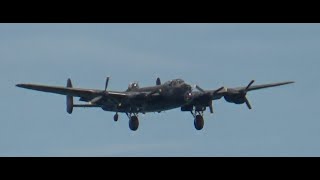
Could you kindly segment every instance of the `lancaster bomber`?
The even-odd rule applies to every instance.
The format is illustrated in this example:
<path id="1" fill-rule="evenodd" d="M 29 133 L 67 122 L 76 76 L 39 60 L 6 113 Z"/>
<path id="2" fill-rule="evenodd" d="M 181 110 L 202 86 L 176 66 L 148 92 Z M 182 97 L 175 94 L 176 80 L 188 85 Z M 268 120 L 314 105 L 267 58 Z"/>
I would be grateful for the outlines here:
<path id="1" fill-rule="evenodd" d="M 246 104 L 249 109 L 252 108 L 246 96 L 247 92 L 255 90 L 283 85 L 293 83 L 293 81 L 288 81 L 284 82 L 258 85 L 252 86 L 254 79 L 245 87 L 230 88 L 222 87 L 212 90 L 205 90 L 197 85 L 194 87 L 199 91 L 193 91 L 192 86 L 181 79 L 174 79 L 161 84 L 160 78 L 157 78 L 155 86 L 143 87 L 139 87 L 137 82 L 130 83 L 126 91 L 111 91 L 107 90 L 110 77 L 107 77 L 104 90 L 74 88 L 69 77 L 66 87 L 58 86 L 51 86 L 35 84 L 17 84 L 18 87 L 57 94 L 66 95 L 66 109 L 69 114 L 71 114 L 74 107 L 97 107 L 107 111 L 115 112 L 114 121 L 118 121 L 119 113 L 125 113 L 129 119 L 129 127 L 132 131 L 136 131 L 139 126 L 138 114 L 141 113 L 156 112 L 160 113 L 160 112 L 176 108 L 181 108 L 181 111 L 190 111 L 194 118 L 194 129 L 201 130 L 204 125 L 203 112 L 206 110 L 207 106 L 212 114 L 213 112 L 213 100 L 217 100 L 223 97 L 228 102 L 238 104 Z M 79 101 L 86 102 L 81 104 L 73 104 L 73 97 L 79 97 Z"/>

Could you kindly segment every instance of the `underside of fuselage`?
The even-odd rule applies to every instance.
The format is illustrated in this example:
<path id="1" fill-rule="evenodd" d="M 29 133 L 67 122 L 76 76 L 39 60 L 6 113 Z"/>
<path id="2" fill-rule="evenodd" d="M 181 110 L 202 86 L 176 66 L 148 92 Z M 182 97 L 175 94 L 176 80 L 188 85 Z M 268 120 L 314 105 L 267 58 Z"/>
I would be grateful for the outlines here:
<path id="1" fill-rule="evenodd" d="M 160 97 L 162 98 L 151 99 L 147 101 L 135 102 L 129 102 L 115 106 L 116 105 L 111 105 L 108 103 L 101 105 L 101 108 L 106 111 L 116 112 L 129 113 L 140 113 L 155 112 L 159 112 L 168 110 L 180 107 L 181 105 L 185 103 L 183 98 L 170 98 L 168 99 L 164 97 Z"/>

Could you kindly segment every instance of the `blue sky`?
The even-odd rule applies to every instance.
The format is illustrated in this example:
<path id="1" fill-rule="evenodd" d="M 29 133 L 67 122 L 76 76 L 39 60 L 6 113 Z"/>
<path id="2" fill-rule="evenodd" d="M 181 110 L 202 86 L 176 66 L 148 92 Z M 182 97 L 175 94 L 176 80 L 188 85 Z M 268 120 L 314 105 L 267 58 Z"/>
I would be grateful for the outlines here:
<path id="1" fill-rule="evenodd" d="M 0 143 L 0 156 L 320 156 L 320 121 L 318 108 L 320 85 L 319 81 L 320 73 L 320 24 L 0 24 L 0 80 L 1 84 Z M 197 84 L 204 89 L 215 89 L 222 86 L 231 87 L 246 86 L 253 78 L 256 84 L 293 80 L 295 84 L 251 92 L 247 94 L 253 108 L 249 111 L 245 105 L 237 105 L 228 103 L 223 99 L 214 102 L 215 114 L 205 113 L 205 125 L 202 131 L 195 131 L 192 114 L 175 109 L 161 113 L 151 113 L 140 116 L 140 128 L 135 132 L 129 130 L 127 117 L 121 113 L 118 123 L 113 121 L 114 113 L 96 109 L 74 109 L 72 116 L 66 113 L 65 100 L 64 96 L 27 90 L 15 87 L 16 83 L 34 83 L 65 86 L 68 77 L 72 79 L 74 87 L 103 89 L 106 76 L 111 76 L 108 90 L 125 90 L 130 82 L 138 81 L 140 86 L 154 85 L 157 77 L 161 78 L 162 82 L 176 78 L 181 78 L 192 85 Z"/>

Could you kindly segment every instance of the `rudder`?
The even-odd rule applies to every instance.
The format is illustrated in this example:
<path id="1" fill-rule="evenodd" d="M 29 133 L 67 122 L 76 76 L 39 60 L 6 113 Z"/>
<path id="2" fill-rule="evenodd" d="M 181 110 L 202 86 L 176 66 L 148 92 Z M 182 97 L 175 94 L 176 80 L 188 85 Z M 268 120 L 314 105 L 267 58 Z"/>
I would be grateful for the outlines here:
<path id="1" fill-rule="evenodd" d="M 71 114 L 73 110 L 73 96 L 71 96 L 67 95 L 66 98 L 66 109 L 69 114 Z M 68 88 L 72 88 L 72 85 L 70 77 L 67 81 L 67 86 Z"/>

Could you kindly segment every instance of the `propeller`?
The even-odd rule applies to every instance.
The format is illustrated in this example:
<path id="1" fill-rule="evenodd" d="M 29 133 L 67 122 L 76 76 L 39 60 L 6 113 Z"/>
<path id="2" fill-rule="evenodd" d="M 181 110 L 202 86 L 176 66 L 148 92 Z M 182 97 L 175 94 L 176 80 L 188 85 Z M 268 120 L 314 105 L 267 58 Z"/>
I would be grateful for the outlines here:
<path id="1" fill-rule="evenodd" d="M 211 100 L 209 104 L 210 113 L 213 113 L 213 100 Z M 224 87 L 220 87 L 220 88 L 214 91 L 211 95 L 212 96 L 221 90 L 225 88 Z"/>
<path id="2" fill-rule="evenodd" d="M 225 88 L 223 86 L 213 92 L 212 94 L 215 94 L 221 90 Z"/>
<path id="3" fill-rule="evenodd" d="M 105 92 L 108 86 L 109 78 L 111 77 L 107 77 L 106 79 L 105 88 Z"/>
<path id="4" fill-rule="evenodd" d="M 152 91 L 151 92 L 146 94 L 146 97 L 150 97 L 152 95 L 157 93 L 161 94 L 162 90 L 161 87 L 160 89 L 156 89 Z"/>
<path id="5" fill-rule="evenodd" d="M 246 96 L 246 95 L 249 90 L 249 89 L 251 86 L 255 81 L 253 80 L 251 80 L 247 86 L 246 87 L 246 88 L 240 90 L 232 89 L 228 89 L 229 96 L 231 98 L 233 98 L 229 100 L 233 101 L 235 100 L 231 100 L 234 98 L 236 98 L 236 102 L 235 102 L 236 104 L 240 103 L 238 104 L 246 103 L 246 104 L 248 108 L 248 109 L 252 109 L 252 108 L 249 101 Z M 225 96 L 225 98 L 228 97 L 228 96 Z M 237 102 L 238 101 L 240 102 Z"/>
<path id="6" fill-rule="evenodd" d="M 204 90 L 200 87 L 197 85 L 195 85 L 195 88 L 199 90 L 201 92 L 205 93 L 205 90 Z"/>
<path id="7" fill-rule="evenodd" d="M 94 104 L 103 98 L 103 96 L 107 94 L 107 89 L 110 77 L 107 77 L 106 79 L 105 88 L 103 94 L 94 98 L 90 101 L 89 100 L 89 104 Z"/>
<path id="8" fill-rule="evenodd" d="M 249 88 L 254 82 L 254 80 L 251 80 L 249 84 L 248 85 L 245 90 L 247 91 Z"/>
<path id="9" fill-rule="evenodd" d="M 99 101 L 99 100 L 103 98 L 103 96 L 98 96 L 96 97 L 90 101 L 89 100 L 89 104 L 94 104 Z"/>
<path id="10" fill-rule="evenodd" d="M 252 108 L 247 98 L 245 96 L 245 102 L 248 108 L 251 109 L 252 109 Z"/>
<path id="11" fill-rule="evenodd" d="M 213 113 L 213 100 L 210 100 L 209 105 L 210 114 L 211 113 Z M 221 90 L 225 88 L 224 87 L 220 87 L 220 88 L 212 92 L 212 94 L 210 91 L 210 96 L 212 96 Z M 194 87 L 200 91 L 200 92 L 205 93 L 206 93 L 206 91 L 197 85 Z"/>
<path id="12" fill-rule="evenodd" d="M 247 86 L 242 93 L 244 94 L 244 99 L 246 104 L 248 108 L 248 109 L 252 109 L 252 108 L 249 101 L 246 96 L 246 94 L 251 85 L 254 83 L 254 80 L 250 81 L 250 82 Z"/>

